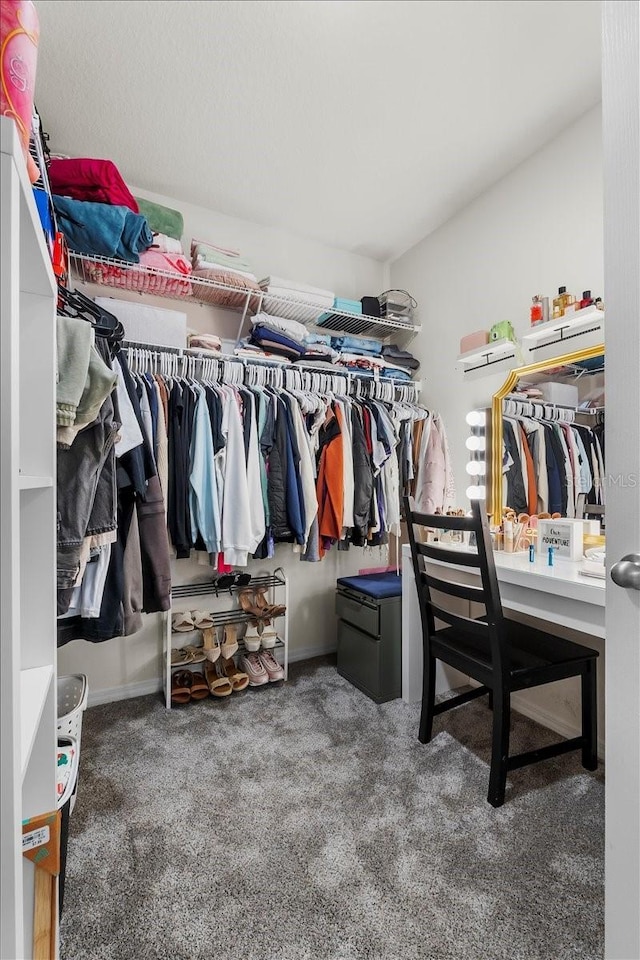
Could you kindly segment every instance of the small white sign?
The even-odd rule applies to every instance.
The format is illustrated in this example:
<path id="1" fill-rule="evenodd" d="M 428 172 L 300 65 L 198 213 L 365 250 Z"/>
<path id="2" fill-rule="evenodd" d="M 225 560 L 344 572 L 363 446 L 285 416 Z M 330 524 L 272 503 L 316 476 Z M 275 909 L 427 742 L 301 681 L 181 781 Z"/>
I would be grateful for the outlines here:
<path id="1" fill-rule="evenodd" d="M 583 555 L 583 546 L 584 528 L 582 520 L 564 519 L 556 520 L 538 520 L 538 542 L 540 555 L 545 556 L 549 547 L 553 547 L 555 551 L 555 556 L 566 559 L 575 560 L 581 560 Z"/>
<path id="2" fill-rule="evenodd" d="M 23 852 L 42 846 L 48 843 L 50 838 L 50 830 L 49 826 L 43 826 L 23 835 L 22 840 L 22 848 Z"/>

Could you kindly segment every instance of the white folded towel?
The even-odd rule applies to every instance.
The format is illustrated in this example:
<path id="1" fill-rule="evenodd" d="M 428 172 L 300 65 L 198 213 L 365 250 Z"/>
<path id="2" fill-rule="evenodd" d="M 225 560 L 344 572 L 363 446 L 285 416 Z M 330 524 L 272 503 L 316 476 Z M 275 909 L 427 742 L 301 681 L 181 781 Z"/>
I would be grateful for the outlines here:
<path id="1" fill-rule="evenodd" d="M 295 292 L 310 297 L 325 299 L 330 299 L 332 306 L 335 298 L 335 296 L 333 292 L 294 281 L 287 280 L 279 277 L 269 276 L 259 282 L 261 287 L 269 289 L 269 292 L 274 292 L 273 288 L 277 288 L 280 292 L 289 291 Z"/>
<path id="2" fill-rule="evenodd" d="M 318 308 L 321 310 L 328 310 L 334 306 L 334 298 L 332 295 L 323 297 L 286 288 L 271 286 L 267 288 L 262 288 L 265 293 L 265 297 L 280 298 L 290 301 L 298 302 L 310 305 Z"/>

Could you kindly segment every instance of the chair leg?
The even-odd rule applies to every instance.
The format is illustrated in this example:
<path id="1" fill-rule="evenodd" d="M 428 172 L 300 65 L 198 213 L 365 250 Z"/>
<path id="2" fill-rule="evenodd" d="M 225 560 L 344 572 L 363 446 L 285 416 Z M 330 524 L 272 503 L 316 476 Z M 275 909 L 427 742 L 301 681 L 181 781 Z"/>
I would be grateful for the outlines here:
<path id="1" fill-rule="evenodd" d="M 427 743 L 431 741 L 435 698 L 435 659 L 425 655 L 423 678 L 423 688 L 422 705 L 418 738 L 421 743 Z"/>
<path id="2" fill-rule="evenodd" d="M 581 677 L 582 734 L 585 742 L 582 748 L 582 766 L 588 770 L 596 770 L 598 765 L 597 750 L 597 683 L 596 660 L 589 660 L 586 664 Z"/>
<path id="3" fill-rule="evenodd" d="M 510 718 L 510 693 L 497 689 L 494 690 L 493 707 L 492 751 L 488 801 L 494 808 L 503 805 L 505 795 L 507 774 L 507 764 L 509 752 Z"/>

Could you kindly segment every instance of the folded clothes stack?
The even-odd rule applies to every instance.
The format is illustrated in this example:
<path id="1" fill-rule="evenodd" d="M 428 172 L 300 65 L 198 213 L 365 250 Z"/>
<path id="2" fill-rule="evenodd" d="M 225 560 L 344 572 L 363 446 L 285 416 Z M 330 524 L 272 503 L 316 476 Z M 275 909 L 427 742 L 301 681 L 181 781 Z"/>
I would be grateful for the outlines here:
<path id="1" fill-rule="evenodd" d="M 391 379 L 402 381 L 412 381 L 413 378 L 410 372 L 405 369 L 391 365 L 385 365 L 382 370 L 382 375 Z"/>
<path id="2" fill-rule="evenodd" d="M 250 339 L 251 343 L 270 353 L 285 357 L 290 360 L 299 360 L 305 356 L 306 350 L 305 340 L 307 331 L 303 325 L 296 321 L 260 312 L 251 319 L 252 329 Z"/>
<path id="3" fill-rule="evenodd" d="M 257 283 L 256 277 L 251 271 L 249 264 L 246 259 L 242 257 L 239 251 L 233 250 L 193 239 L 191 245 L 191 256 L 194 269 L 202 269 L 221 274 L 231 273 Z"/>
<path id="4" fill-rule="evenodd" d="M 348 352 L 354 354 L 360 354 L 380 357 L 382 354 L 383 346 L 380 341 L 370 338 L 359 337 L 347 335 L 331 337 L 331 344 L 334 349 L 340 352 Z"/>
<path id="5" fill-rule="evenodd" d="M 383 345 L 382 354 L 389 364 L 410 370 L 417 370 L 420 365 L 418 360 L 410 352 L 403 350 L 396 344 Z"/>
<path id="6" fill-rule="evenodd" d="M 280 354 L 273 353 L 246 339 L 242 339 L 234 349 L 234 354 L 239 357 L 247 360 L 270 361 L 280 364 L 287 364 L 291 362 L 290 359 Z"/>
<path id="7" fill-rule="evenodd" d="M 117 167 L 111 161 L 91 158 L 53 158 L 49 166 L 49 176 L 54 196 L 54 206 L 60 227 L 72 251 L 89 256 L 104 257 L 142 265 L 153 270 L 176 275 L 175 279 L 121 270 L 118 266 L 95 263 L 86 264 L 86 276 L 90 280 L 144 292 L 184 296 L 191 295 L 191 286 L 187 279 L 191 273 L 191 265 L 184 256 L 180 240 L 183 224 L 181 213 L 132 196 Z"/>
<path id="8" fill-rule="evenodd" d="M 135 263 L 139 262 L 141 253 L 148 249 L 153 243 L 153 237 L 145 217 L 133 212 L 128 206 L 77 200 L 66 196 L 53 195 L 53 202 L 59 227 L 66 237 L 70 250 L 83 254 L 113 258 Z"/>
<path id="9" fill-rule="evenodd" d="M 194 350 L 198 350 L 198 352 L 205 351 L 212 353 L 220 354 L 222 346 L 220 338 L 213 334 L 209 334 L 198 333 L 188 335 L 188 348 Z"/>
<path id="10" fill-rule="evenodd" d="M 140 256 L 140 263 L 154 271 L 176 274 L 176 279 L 147 275 L 144 279 L 144 285 L 138 288 L 145 292 L 171 295 L 190 296 L 193 288 L 188 280 L 192 271 L 191 264 L 185 255 L 181 239 L 184 229 L 184 222 L 181 212 L 141 198 L 135 198 L 141 214 L 146 218 L 153 235 L 152 243 L 149 249 Z"/>
<path id="11" fill-rule="evenodd" d="M 383 346 L 382 354 L 385 364 L 383 372 L 384 375 L 397 380 L 408 381 L 412 379 L 413 373 L 419 369 L 419 362 L 410 352 L 403 350 L 396 344 L 392 344 Z"/>
<path id="12" fill-rule="evenodd" d="M 382 358 L 371 354 L 358 354 L 344 351 L 340 353 L 337 363 L 342 366 L 357 372 L 364 370 L 368 370 L 382 372 L 384 365 Z"/>
<path id="13" fill-rule="evenodd" d="M 235 289 L 230 291 L 203 285 L 199 288 L 198 294 L 199 298 L 221 306 L 236 307 L 242 306 L 246 299 L 246 291 L 260 291 L 257 281 L 246 259 L 242 257 L 240 251 L 193 239 L 191 245 L 191 254 L 194 277 L 216 282 Z M 256 309 L 259 302 L 257 298 L 251 298 L 251 309 Z"/>

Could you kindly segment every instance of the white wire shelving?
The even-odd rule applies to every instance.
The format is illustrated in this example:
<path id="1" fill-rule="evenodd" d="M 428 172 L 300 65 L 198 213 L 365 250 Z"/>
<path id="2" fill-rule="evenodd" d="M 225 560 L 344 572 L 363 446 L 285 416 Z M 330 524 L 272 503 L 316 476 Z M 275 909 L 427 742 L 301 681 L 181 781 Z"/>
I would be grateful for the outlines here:
<path id="1" fill-rule="evenodd" d="M 238 330 L 238 340 L 247 315 L 263 312 L 297 321 L 320 332 L 339 335 L 369 336 L 382 341 L 401 340 L 406 344 L 419 330 L 421 325 L 414 323 L 408 324 L 395 319 L 351 313 L 302 299 L 295 295 L 289 296 L 276 295 L 260 288 L 232 285 L 195 274 L 181 274 L 175 271 L 159 269 L 106 257 L 92 256 L 71 252 L 70 262 L 74 277 L 84 283 L 90 283 L 186 302 L 193 302 L 226 308 L 242 313 Z"/>

